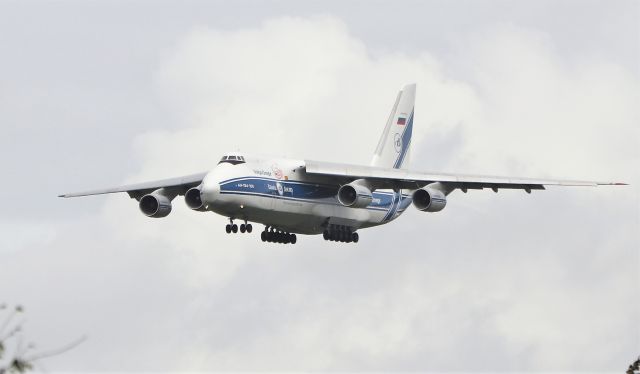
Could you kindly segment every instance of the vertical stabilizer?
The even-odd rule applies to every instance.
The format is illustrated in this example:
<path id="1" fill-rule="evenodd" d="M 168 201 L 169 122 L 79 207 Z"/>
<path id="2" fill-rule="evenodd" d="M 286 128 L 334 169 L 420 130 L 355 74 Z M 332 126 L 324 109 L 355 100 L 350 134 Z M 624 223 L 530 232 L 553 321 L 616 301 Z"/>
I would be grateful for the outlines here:
<path id="1" fill-rule="evenodd" d="M 405 164 L 408 159 L 408 155 L 411 142 L 412 131 L 414 115 L 414 111 L 416 84 L 408 84 L 400 90 L 374 154 L 371 164 L 373 166 L 399 169 Z"/>

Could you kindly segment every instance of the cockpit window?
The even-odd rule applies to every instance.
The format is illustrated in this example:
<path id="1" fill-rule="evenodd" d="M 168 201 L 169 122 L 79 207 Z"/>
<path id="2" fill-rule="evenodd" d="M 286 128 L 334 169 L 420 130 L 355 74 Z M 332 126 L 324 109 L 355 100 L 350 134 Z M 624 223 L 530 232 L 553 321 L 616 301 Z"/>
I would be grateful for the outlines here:
<path id="1" fill-rule="evenodd" d="M 225 163 L 229 163 L 233 165 L 242 164 L 240 163 L 245 163 L 245 160 L 243 156 L 235 155 L 226 155 L 221 158 L 221 159 L 218 164 Z"/>

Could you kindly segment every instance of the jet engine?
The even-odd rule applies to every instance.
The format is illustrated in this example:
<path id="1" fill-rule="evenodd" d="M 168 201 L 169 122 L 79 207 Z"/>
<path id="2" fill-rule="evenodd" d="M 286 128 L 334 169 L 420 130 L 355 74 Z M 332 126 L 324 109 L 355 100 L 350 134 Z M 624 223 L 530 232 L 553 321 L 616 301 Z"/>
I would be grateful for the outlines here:
<path id="1" fill-rule="evenodd" d="M 159 191 L 163 190 L 161 189 L 153 192 L 153 193 L 145 195 L 140 199 L 139 203 L 139 207 L 143 214 L 149 217 L 158 218 L 166 217 L 172 210 L 171 199 L 164 195 Z"/>
<path id="2" fill-rule="evenodd" d="M 437 212 L 442 210 L 446 205 L 446 198 L 445 194 L 441 191 L 436 189 L 430 188 L 427 185 L 426 187 L 416 190 L 413 194 L 412 200 L 413 204 L 417 209 L 421 211 L 432 212 Z"/>
<path id="3" fill-rule="evenodd" d="M 362 208 L 368 206 L 372 201 L 372 192 L 367 188 L 357 184 L 351 183 L 342 186 L 338 191 L 337 197 L 339 202 L 343 205 L 349 207 L 358 208 Z"/>
<path id="4" fill-rule="evenodd" d="M 200 187 L 194 187 L 190 189 L 185 193 L 185 202 L 188 207 L 193 210 L 200 211 L 205 211 L 204 204 L 201 198 L 201 192 Z"/>

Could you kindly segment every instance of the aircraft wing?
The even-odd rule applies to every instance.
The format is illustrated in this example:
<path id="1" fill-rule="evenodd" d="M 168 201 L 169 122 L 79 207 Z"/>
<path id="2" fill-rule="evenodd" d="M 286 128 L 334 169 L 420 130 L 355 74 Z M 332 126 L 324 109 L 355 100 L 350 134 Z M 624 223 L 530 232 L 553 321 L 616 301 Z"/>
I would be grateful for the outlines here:
<path id="1" fill-rule="evenodd" d="M 59 197 L 67 198 L 93 195 L 117 193 L 122 192 L 127 192 L 131 198 L 139 199 L 143 196 L 160 188 L 164 188 L 179 195 L 183 195 L 189 188 L 197 186 L 202 182 L 207 173 L 206 172 L 179 177 L 148 182 L 147 182 L 116 187 L 82 192 L 71 193 L 59 195 Z"/>
<path id="2" fill-rule="evenodd" d="M 339 184 L 345 184 L 358 179 L 366 179 L 373 189 L 391 189 L 395 188 L 406 189 L 417 189 L 438 181 L 451 190 L 458 188 L 462 190 L 490 188 L 494 190 L 501 189 L 522 189 L 527 191 L 534 190 L 543 190 L 547 186 L 586 186 L 609 185 L 626 185 L 624 183 L 566 180 L 544 179 L 475 175 L 469 175 L 427 172 L 418 172 L 409 170 L 323 162 L 305 160 L 306 173 L 333 177 Z"/>

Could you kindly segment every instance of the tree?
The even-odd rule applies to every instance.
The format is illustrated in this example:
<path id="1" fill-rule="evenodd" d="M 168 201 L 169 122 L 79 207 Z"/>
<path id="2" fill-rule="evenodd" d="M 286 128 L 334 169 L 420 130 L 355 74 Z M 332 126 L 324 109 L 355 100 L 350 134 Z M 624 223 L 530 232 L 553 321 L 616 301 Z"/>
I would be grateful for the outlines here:
<path id="1" fill-rule="evenodd" d="M 46 352 L 34 352 L 35 348 L 35 343 L 30 343 L 24 346 L 23 327 L 25 322 L 24 315 L 24 308 L 20 305 L 10 308 L 4 303 L 0 305 L 0 321 L 2 321 L 2 315 L 5 315 L 4 320 L 0 326 L 0 374 L 20 374 L 33 370 L 36 361 L 63 353 L 75 347 L 84 341 L 85 337 L 79 339 L 64 347 L 54 350 Z"/>
<path id="2" fill-rule="evenodd" d="M 632 364 L 629 367 L 626 372 L 628 374 L 633 374 L 640 373 L 640 355 L 637 360 Z"/>

